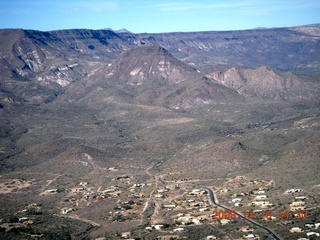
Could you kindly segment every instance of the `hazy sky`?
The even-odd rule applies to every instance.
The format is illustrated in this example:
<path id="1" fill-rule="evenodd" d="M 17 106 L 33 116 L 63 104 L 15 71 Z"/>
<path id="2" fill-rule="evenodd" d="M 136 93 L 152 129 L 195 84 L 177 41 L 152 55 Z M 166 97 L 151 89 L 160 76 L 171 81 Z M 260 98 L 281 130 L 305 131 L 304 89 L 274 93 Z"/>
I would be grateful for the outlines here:
<path id="1" fill-rule="evenodd" d="M 181 31 L 235 30 L 242 29 L 249 29 L 259 27 L 284 27 L 320 23 L 320 0 L 196 0 L 80 0 L 0 0 L 0 28 L 18 28 L 42 30 L 52 30 L 77 28 L 100 29 L 107 28 L 118 29 L 125 28 L 136 33 L 147 32 L 151 33 Z"/>

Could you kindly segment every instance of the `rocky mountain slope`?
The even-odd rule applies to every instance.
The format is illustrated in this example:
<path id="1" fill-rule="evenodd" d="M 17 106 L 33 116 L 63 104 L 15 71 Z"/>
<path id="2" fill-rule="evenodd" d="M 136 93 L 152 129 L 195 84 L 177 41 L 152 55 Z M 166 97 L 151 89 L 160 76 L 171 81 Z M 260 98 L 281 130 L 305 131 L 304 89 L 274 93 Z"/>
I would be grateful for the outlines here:
<path id="1" fill-rule="evenodd" d="M 256 68 L 263 65 L 277 70 L 310 73 L 314 74 L 318 72 L 319 66 L 319 49 L 320 27 L 316 26 L 308 27 L 250 30 L 242 31 L 208 32 L 151 34 L 152 33 L 136 34 L 128 32 L 114 32 L 110 30 L 93 30 L 81 29 L 44 32 L 31 30 L 13 29 L 6 29 L 0 30 L 0 54 L 1 86 L 2 92 L 12 93 L 10 98 L 14 96 L 21 101 L 25 101 L 36 104 L 52 101 L 57 95 L 61 94 L 69 84 L 90 75 L 106 63 L 110 63 L 118 57 L 123 51 L 144 45 L 165 47 L 174 57 L 195 67 L 205 74 L 231 67 L 243 67 Z M 33 94 L 26 93 L 25 88 L 37 89 Z"/>
<path id="2" fill-rule="evenodd" d="M 137 48 L 125 51 L 106 69 L 102 68 L 93 75 L 78 82 L 68 89 L 66 96 L 71 96 L 75 88 L 77 88 L 75 98 L 83 98 L 88 99 L 87 94 L 93 102 L 92 93 L 94 91 L 97 103 L 106 96 L 114 96 L 116 92 L 121 92 L 124 99 L 130 102 L 149 104 L 165 105 L 174 108 L 188 108 L 211 103 L 219 103 L 238 100 L 242 98 L 234 91 L 224 86 L 210 81 L 195 69 L 175 58 L 164 48 L 156 46 L 143 46 Z M 112 94 L 110 89 L 114 89 Z M 82 91 L 82 94 L 78 94 Z"/>
<path id="3" fill-rule="evenodd" d="M 285 73 L 276 72 L 273 70 L 265 66 L 260 67 L 255 69 L 231 68 L 225 71 L 219 71 L 208 75 L 208 77 L 213 79 L 213 81 L 222 84 L 235 90 L 240 94 L 244 96 L 257 97 L 268 99 L 276 99 L 297 101 L 300 100 L 312 100 L 319 99 L 320 90 L 319 85 L 313 82 L 307 81 L 300 77 L 289 72 Z"/>

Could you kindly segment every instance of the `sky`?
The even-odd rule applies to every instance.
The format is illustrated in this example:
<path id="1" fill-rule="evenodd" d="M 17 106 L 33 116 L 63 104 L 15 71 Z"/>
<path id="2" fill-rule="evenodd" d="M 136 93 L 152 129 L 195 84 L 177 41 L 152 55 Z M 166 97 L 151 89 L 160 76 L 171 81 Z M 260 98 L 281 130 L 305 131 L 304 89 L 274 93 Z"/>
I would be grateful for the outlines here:
<path id="1" fill-rule="evenodd" d="M 0 28 L 18 28 L 39 30 L 44 31 L 81 28 L 92 29 L 98 29 L 111 28 L 115 30 L 124 28 L 135 33 L 146 32 L 150 33 L 206 31 L 240 30 L 264 27 L 268 28 L 297 26 L 320 23 L 320 0 L 196 0 L 80 0 L 0 0 Z"/>

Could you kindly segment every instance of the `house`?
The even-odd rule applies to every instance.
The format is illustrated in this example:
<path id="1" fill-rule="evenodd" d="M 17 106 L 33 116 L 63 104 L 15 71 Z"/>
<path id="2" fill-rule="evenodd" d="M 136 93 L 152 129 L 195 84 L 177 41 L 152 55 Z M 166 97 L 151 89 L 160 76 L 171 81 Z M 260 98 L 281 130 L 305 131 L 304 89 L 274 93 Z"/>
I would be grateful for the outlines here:
<path id="1" fill-rule="evenodd" d="M 231 221 L 228 219 L 220 219 L 221 224 L 224 225 L 229 223 Z"/>
<path id="2" fill-rule="evenodd" d="M 80 184 L 79 185 L 83 187 L 86 187 L 88 184 L 88 182 L 80 182 Z"/>
<path id="3" fill-rule="evenodd" d="M 242 175 L 238 175 L 240 176 L 236 176 L 235 179 L 239 180 L 242 179 L 246 179 L 246 176 Z"/>
<path id="4" fill-rule="evenodd" d="M 170 190 L 175 190 L 179 188 L 179 184 L 173 184 L 171 185 L 167 185 L 166 188 Z"/>
<path id="5" fill-rule="evenodd" d="M 19 217 L 19 222 L 24 222 L 28 220 L 28 217 L 21 217 L 20 219 Z"/>
<path id="6" fill-rule="evenodd" d="M 206 237 L 206 240 L 213 240 L 217 239 L 215 236 L 211 235 L 210 235 Z"/>
<path id="7" fill-rule="evenodd" d="M 156 191 L 159 193 L 164 193 L 170 191 L 167 189 L 160 189 Z"/>
<path id="8" fill-rule="evenodd" d="M 70 208 L 66 208 L 68 209 L 63 209 L 62 212 L 62 214 L 66 214 L 71 212 L 75 210 L 76 209 Z"/>
<path id="9" fill-rule="evenodd" d="M 305 210 L 305 207 L 303 206 L 300 206 L 296 207 L 292 207 L 291 206 L 290 211 L 302 210 Z"/>
<path id="10" fill-rule="evenodd" d="M 308 197 L 303 196 L 299 196 L 294 198 L 297 200 L 304 200 Z"/>
<path id="11" fill-rule="evenodd" d="M 174 204 L 166 204 L 168 205 L 163 205 L 164 208 L 174 208 L 177 206 Z"/>
<path id="12" fill-rule="evenodd" d="M 242 232 L 251 232 L 249 231 L 253 232 L 254 229 L 249 227 L 250 226 L 244 226 L 240 228 L 239 231 Z"/>
<path id="13" fill-rule="evenodd" d="M 155 198 L 164 198 L 164 195 L 162 194 L 157 194 L 156 193 Z"/>
<path id="14" fill-rule="evenodd" d="M 257 200 L 262 200 L 267 198 L 267 195 L 259 195 L 254 198 Z"/>
<path id="15" fill-rule="evenodd" d="M 285 193 L 295 193 L 303 191 L 300 189 L 290 189 L 285 191 L 287 192 Z"/>
<path id="16" fill-rule="evenodd" d="M 246 236 L 244 234 L 243 236 L 244 238 L 249 239 L 257 239 L 257 236 L 253 234 L 250 234 Z"/>
<path id="17" fill-rule="evenodd" d="M 121 235 L 122 238 L 129 238 L 131 234 L 131 232 L 123 232 Z"/>
<path id="18" fill-rule="evenodd" d="M 220 191 L 221 193 L 225 193 L 230 192 L 230 189 L 221 189 Z"/>
<path id="19" fill-rule="evenodd" d="M 302 229 L 299 227 L 294 227 L 289 230 L 291 233 L 298 233 L 302 232 Z"/>
<path id="20" fill-rule="evenodd" d="M 201 189 L 194 189 L 190 192 L 188 193 L 191 195 L 202 195 L 206 193 L 206 191 Z"/>
<path id="21" fill-rule="evenodd" d="M 182 227 L 173 229 L 174 232 L 180 232 L 184 231 L 184 228 L 180 228 Z"/>
<path id="22" fill-rule="evenodd" d="M 320 223 L 315 223 L 314 226 L 315 224 L 315 229 L 318 229 L 320 225 Z"/>
<path id="23" fill-rule="evenodd" d="M 200 212 L 209 211 L 211 209 L 208 207 L 204 207 L 206 208 L 200 208 L 199 210 Z"/>
<path id="24" fill-rule="evenodd" d="M 311 236 L 315 236 L 319 237 L 320 235 L 319 233 L 315 232 L 309 232 L 305 234 L 309 237 Z"/>
<path id="25" fill-rule="evenodd" d="M 254 201 L 250 203 L 253 205 L 260 206 L 264 203 L 263 202 L 259 201 Z"/>
<path id="26" fill-rule="evenodd" d="M 201 225 L 201 223 L 200 219 L 194 218 L 190 221 L 193 221 L 191 222 L 197 225 Z"/>
<path id="27" fill-rule="evenodd" d="M 263 194 L 267 193 L 263 190 L 261 190 L 256 193 L 258 194 Z"/>
<path id="28" fill-rule="evenodd" d="M 288 226 L 293 224 L 293 222 L 288 220 L 284 220 L 286 221 L 282 221 L 281 224 L 285 226 Z"/>
<path id="29" fill-rule="evenodd" d="M 157 230 L 159 230 L 165 226 L 163 225 L 152 225 L 152 227 L 153 227 Z"/>
<path id="30" fill-rule="evenodd" d="M 186 225 L 186 224 L 190 224 L 192 222 L 192 218 L 189 216 L 182 216 L 184 217 L 179 217 L 178 220 L 181 221 L 181 224 Z"/>
<path id="31" fill-rule="evenodd" d="M 262 202 L 261 207 L 263 208 L 267 208 L 272 206 L 273 204 L 267 201 L 263 201 L 265 202 Z"/>
<path id="32" fill-rule="evenodd" d="M 50 189 L 48 190 L 44 191 L 47 193 L 57 193 L 58 189 Z"/>
<path id="33" fill-rule="evenodd" d="M 119 170 L 115 167 L 109 167 L 108 170 L 111 171 L 117 171 Z"/>
<path id="34" fill-rule="evenodd" d="M 241 202 L 242 200 L 242 198 L 235 198 L 231 200 L 233 203 L 237 202 Z"/>
<path id="35" fill-rule="evenodd" d="M 315 228 L 315 225 L 313 224 L 305 224 L 305 226 L 311 229 Z"/>
<path id="36" fill-rule="evenodd" d="M 294 201 L 296 202 L 292 202 L 290 205 L 290 207 L 304 206 L 305 204 L 305 202 L 301 201 Z"/>

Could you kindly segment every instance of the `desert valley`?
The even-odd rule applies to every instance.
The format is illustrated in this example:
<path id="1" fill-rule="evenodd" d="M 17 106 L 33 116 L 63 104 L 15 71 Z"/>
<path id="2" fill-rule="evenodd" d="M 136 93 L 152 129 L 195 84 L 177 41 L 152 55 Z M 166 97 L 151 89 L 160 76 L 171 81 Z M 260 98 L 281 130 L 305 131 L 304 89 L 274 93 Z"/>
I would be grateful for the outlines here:
<path id="1" fill-rule="evenodd" d="M 319 239 L 320 233 L 320 43 L 320 25 L 298 27 L 206 32 L 144 33 L 137 34 L 125 31 L 77 29 L 46 32 L 20 29 L 0 29 L 0 203 L 0 239 L 192 239 Z"/>

